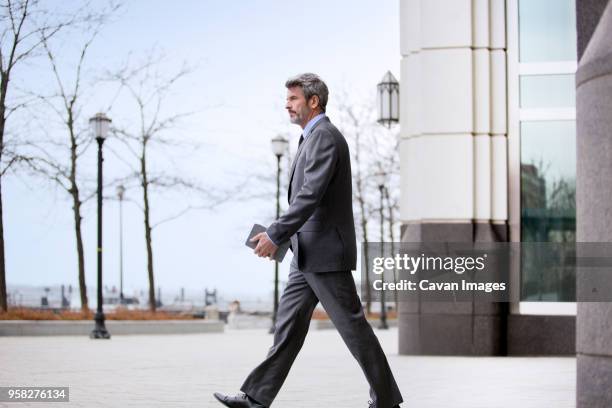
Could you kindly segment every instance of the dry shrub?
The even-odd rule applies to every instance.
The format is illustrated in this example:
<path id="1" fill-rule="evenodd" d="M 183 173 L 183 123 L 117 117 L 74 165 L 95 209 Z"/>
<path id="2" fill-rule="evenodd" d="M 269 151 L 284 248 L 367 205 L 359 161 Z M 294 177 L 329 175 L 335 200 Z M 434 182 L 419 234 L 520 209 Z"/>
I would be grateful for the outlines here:
<path id="1" fill-rule="evenodd" d="M 18 308 L 9 308 L 7 312 L 0 312 L 0 320 L 82 320 L 93 319 L 93 313 L 90 311 L 86 312 L 78 311 L 65 311 L 57 312 L 54 310 L 45 310 L 20 307 Z"/>
<path id="2" fill-rule="evenodd" d="M 90 320 L 94 318 L 94 312 L 90 311 L 84 312 L 80 311 L 58 310 L 46 310 L 26 308 L 11 308 L 6 312 L 0 312 L 0 320 Z M 105 316 L 106 320 L 178 320 L 193 319 L 192 314 L 184 314 L 164 312 L 151 312 L 147 310 L 130 310 L 123 308 L 118 308 L 113 311 L 105 312 Z"/>
<path id="3" fill-rule="evenodd" d="M 193 314 L 173 313 L 160 311 L 152 312 L 148 310 L 129 310 L 125 308 L 117 308 L 116 310 L 110 313 L 105 313 L 106 319 L 109 320 L 183 320 L 194 319 Z"/>
<path id="4" fill-rule="evenodd" d="M 388 312 L 387 310 L 387 319 L 396 319 L 397 317 L 397 311 L 393 310 L 389 310 Z M 380 317 L 380 313 L 378 312 L 372 312 L 367 315 L 368 320 L 369 319 L 379 319 Z"/>
<path id="5" fill-rule="evenodd" d="M 312 318 L 312 320 L 329 320 L 329 317 L 326 312 L 322 309 L 316 308 L 313 313 Z"/>

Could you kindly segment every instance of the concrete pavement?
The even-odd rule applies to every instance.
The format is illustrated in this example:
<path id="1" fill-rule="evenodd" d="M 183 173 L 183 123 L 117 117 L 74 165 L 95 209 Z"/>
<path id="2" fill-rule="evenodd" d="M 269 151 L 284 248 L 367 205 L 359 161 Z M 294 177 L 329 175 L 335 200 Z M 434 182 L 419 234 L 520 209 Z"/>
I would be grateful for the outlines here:
<path id="1" fill-rule="evenodd" d="M 165 335 L 114 336 L 110 341 L 92 340 L 84 336 L 40 337 L 0 337 L 0 386 L 70 386 L 70 403 L 57 403 L 50 406 L 93 407 L 222 407 L 211 397 L 214 391 L 235 393 L 250 370 L 264 358 L 273 339 L 265 329 L 251 330 L 228 330 L 224 333 Z M 558 408 L 575 407 L 575 358 L 414 357 L 397 355 L 397 328 L 386 331 L 375 330 L 385 350 L 405 400 L 403 407 L 434 408 L 550 407 Z M 359 368 L 335 330 L 310 332 L 286 382 L 273 406 L 285 408 L 327 407 L 342 408 L 367 407 L 368 386 Z M 49 404 L 31 403 L 0 403 L 7 407 L 41 407 Z"/>

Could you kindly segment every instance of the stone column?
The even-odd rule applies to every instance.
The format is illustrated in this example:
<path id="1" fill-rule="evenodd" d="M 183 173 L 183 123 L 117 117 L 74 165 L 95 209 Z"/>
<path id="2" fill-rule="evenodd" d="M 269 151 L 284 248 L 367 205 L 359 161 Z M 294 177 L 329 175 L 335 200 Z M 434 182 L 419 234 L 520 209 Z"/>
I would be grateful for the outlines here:
<path id="1" fill-rule="evenodd" d="M 580 60 L 576 76 L 577 152 L 577 242 L 612 242 L 612 16 L 612 3 L 608 3 L 600 18 L 589 11 L 603 9 L 604 1 L 578 1 L 578 37 L 583 38 L 582 45 L 587 44 Z M 578 303 L 577 323 L 577 408 L 612 406 L 612 303 Z"/>
<path id="2" fill-rule="evenodd" d="M 401 198 L 402 242 L 446 242 L 506 241 L 508 236 L 507 223 L 507 159 L 505 0 L 400 0 L 401 94 L 400 112 L 401 134 L 400 154 L 401 162 Z M 490 355 L 503 354 L 505 341 L 505 306 L 497 304 L 404 303 L 399 305 L 399 350 L 401 354 L 437 354 Z"/>

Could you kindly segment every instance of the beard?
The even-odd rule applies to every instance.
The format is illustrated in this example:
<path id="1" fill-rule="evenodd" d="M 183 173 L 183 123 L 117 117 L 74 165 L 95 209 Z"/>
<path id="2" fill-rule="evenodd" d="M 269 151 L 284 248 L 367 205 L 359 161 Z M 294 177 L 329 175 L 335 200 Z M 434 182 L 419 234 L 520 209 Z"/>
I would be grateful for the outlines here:
<path id="1" fill-rule="evenodd" d="M 294 111 L 293 110 L 294 114 L 293 117 L 290 113 L 290 121 L 292 124 L 296 124 L 302 126 L 303 123 L 305 118 L 306 118 L 310 115 L 311 111 L 310 110 L 306 108 L 306 109 Z"/>
<path id="2" fill-rule="evenodd" d="M 294 112 L 294 114 L 292 116 L 290 112 L 290 116 L 289 118 L 291 123 L 294 124 L 300 125 L 302 121 L 302 114 L 301 116 L 299 112 Z"/>

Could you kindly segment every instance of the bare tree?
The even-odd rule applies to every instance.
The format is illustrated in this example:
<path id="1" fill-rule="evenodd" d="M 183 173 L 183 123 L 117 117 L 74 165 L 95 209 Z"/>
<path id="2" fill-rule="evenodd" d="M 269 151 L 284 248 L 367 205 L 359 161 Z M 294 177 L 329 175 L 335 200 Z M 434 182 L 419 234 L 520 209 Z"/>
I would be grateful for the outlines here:
<path id="1" fill-rule="evenodd" d="M 374 179 L 374 175 L 378 172 L 384 172 L 387 176 L 387 183 L 383 190 L 385 204 L 383 209 L 386 213 L 383 217 L 382 223 L 387 224 L 388 228 L 390 241 L 394 243 L 397 226 L 397 219 L 395 215 L 399 208 L 399 165 L 398 138 L 394 133 L 380 126 L 376 121 L 376 114 L 375 105 L 367 101 L 354 101 L 348 92 L 341 92 L 338 105 L 339 117 L 338 124 L 349 143 L 351 150 L 353 189 L 357 230 L 363 244 L 363 257 L 365 272 L 365 283 L 366 313 L 371 313 L 370 286 L 368 269 L 371 255 L 368 249 L 373 236 L 371 228 L 377 229 L 380 223 L 372 225 L 372 220 L 380 219 L 379 189 Z M 380 242 L 385 241 L 385 237 L 380 235 Z"/>
<path id="2" fill-rule="evenodd" d="M 154 153 L 170 155 L 180 147 L 198 147 L 178 139 L 176 129 L 179 123 L 192 113 L 183 113 L 165 114 L 165 103 L 169 93 L 175 84 L 189 74 L 191 70 L 185 65 L 171 76 L 161 74 L 161 63 L 164 58 L 152 51 L 144 62 L 135 66 L 129 63 L 116 72 L 108 74 L 108 79 L 120 86 L 117 95 L 126 94 L 128 99 L 135 107 L 136 123 L 113 126 L 114 137 L 122 143 L 132 160 L 121 159 L 130 167 L 130 174 L 118 181 L 128 188 L 140 187 L 142 193 L 141 208 L 143 214 L 147 261 L 147 270 L 149 285 L 149 309 L 154 312 L 157 305 L 155 291 L 153 237 L 154 227 L 175 219 L 194 209 L 212 209 L 231 198 L 231 193 L 203 187 L 196 181 L 183 176 L 168 174 L 167 170 L 155 169 Z M 200 204 L 186 206 L 174 214 L 155 222 L 152 218 L 152 206 L 151 195 L 153 191 L 171 191 L 176 192 L 180 190 L 197 193 Z M 116 152 L 117 157 L 121 157 L 121 153 Z"/>
<path id="3" fill-rule="evenodd" d="M 58 18 L 42 7 L 37 0 L 7 0 L 0 3 L 0 95 L 0 162 L 2 166 L 0 173 L 0 310 L 7 310 L 6 283 L 5 246 L 3 222 L 2 195 L 2 179 L 15 164 L 25 160 L 15 149 L 7 148 L 17 142 L 8 140 L 7 123 L 11 115 L 28 104 L 28 98 L 21 99 L 12 93 L 15 70 L 29 59 L 36 56 L 43 43 L 47 41 L 64 28 L 74 24 L 77 14 L 71 16 Z"/>
<path id="4" fill-rule="evenodd" d="M 374 120 L 372 116 L 372 111 L 367 106 L 351 103 L 346 91 L 340 98 L 341 102 L 338 107 L 339 113 L 339 127 L 351 146 L 351 153 L 353 185 L 353 199 L 356 204 L 357 230 L 363 244 L 364 253 L 363 258 L 365 263 L 366 313 L 371 313 L 371 299 L 368 268 L 370 259 L 369 248 L 369 219 L 376 209 L 376 201 L 371 194 L 371 189 L 368 185 L 372 175 L 371 158 L 368 154 L 370 147 Z"/>
<path id="5" fill-rule="evenodd" d="M 236 189 L 234 200 L 239 202 L 250 201 L 263 201 L 269 205 L 269 214 L 260 222 L 271 223 L 275 220 L 276 180 L 276 160 L 265 160 L 264 158 L 271 159 L 272 155 L 261 157 L 261 159 L 250 163 L 247 176 L 243 173 L 236 175 L 236 178 L 242 180 L 241 184 L 242 188 Z M 291 171 L 293 160 L 293 154 L 288 146 L 282 157 L 280 169 L 281 173 L 280 184 L 280 200 L 281 214 L 288 204 L 287 199 L 288 188 L 291 177 Z M 288 132 L 279 131 L 277 134 L 288 140 L 290 139 Z"/>
<path id="6" fill-rule="evenodd" d="M 380 223 L 386 223 L 387 225 L 390 249 L 391 253 L 395 253 L 395 233 L 399 226 L 396 215 L 399 211 L 399 174 L 400 170 L 399 165 L 399 135 L 392 133 L 392 131 L 383 131 L 374 141 L 375 168 L 380 172 L 386 175 L 386 185 L 383 187 L 384 205 L 386 213 Z M 394 290 L 394 300 L 397 307 L 398 302 L 398 292 Z M 397 283 L 397 272 L 394 267 L 393 272 L 393 281 Z M 381 236 L 381 242 L 385 238 Z"/>
<path id="7" fill-rule="evenodd" d="M 23 157 L 34 174 L 54 183 L 58 187 L 69 195 L 72 206 L 77 257 L 77 264 L 81 309 L 85 311 L 89 310 L 85 277 L 85 261 L 82 232 L 82 204 L 94 195 L 83 198 L 79 177 L 81 171 L 77 163 L 91 144 L 92 139 L 83 119 L 81 112 L 83 105 L 83 68 L 90 48 L 99 31 L 110 16 L 119 7 L 111 5 L 109 9 L 102 10 L 95 14 L 89 14 L 77 24 L 70 27 L 68 34 L 77 33 L 85 38 L 78 51 L 72 74 L 64 74 L 57 57 L 58 53 L 45 35 L 45 29 L 41 34 L 41 43 L 50 66 L 56 89 L 50 94 L 31 93 L 34 97 L 55 114 L 61 124 L 63 134 L 59 137 L 49 134 L 46 128 L 43 127 L 44 139 L 26 142 L 29 154 Z M 63 54 L 64 65 L 67 57 Z M 31 116 L 35 117 L 37 113 L 33 112 Z"/>

